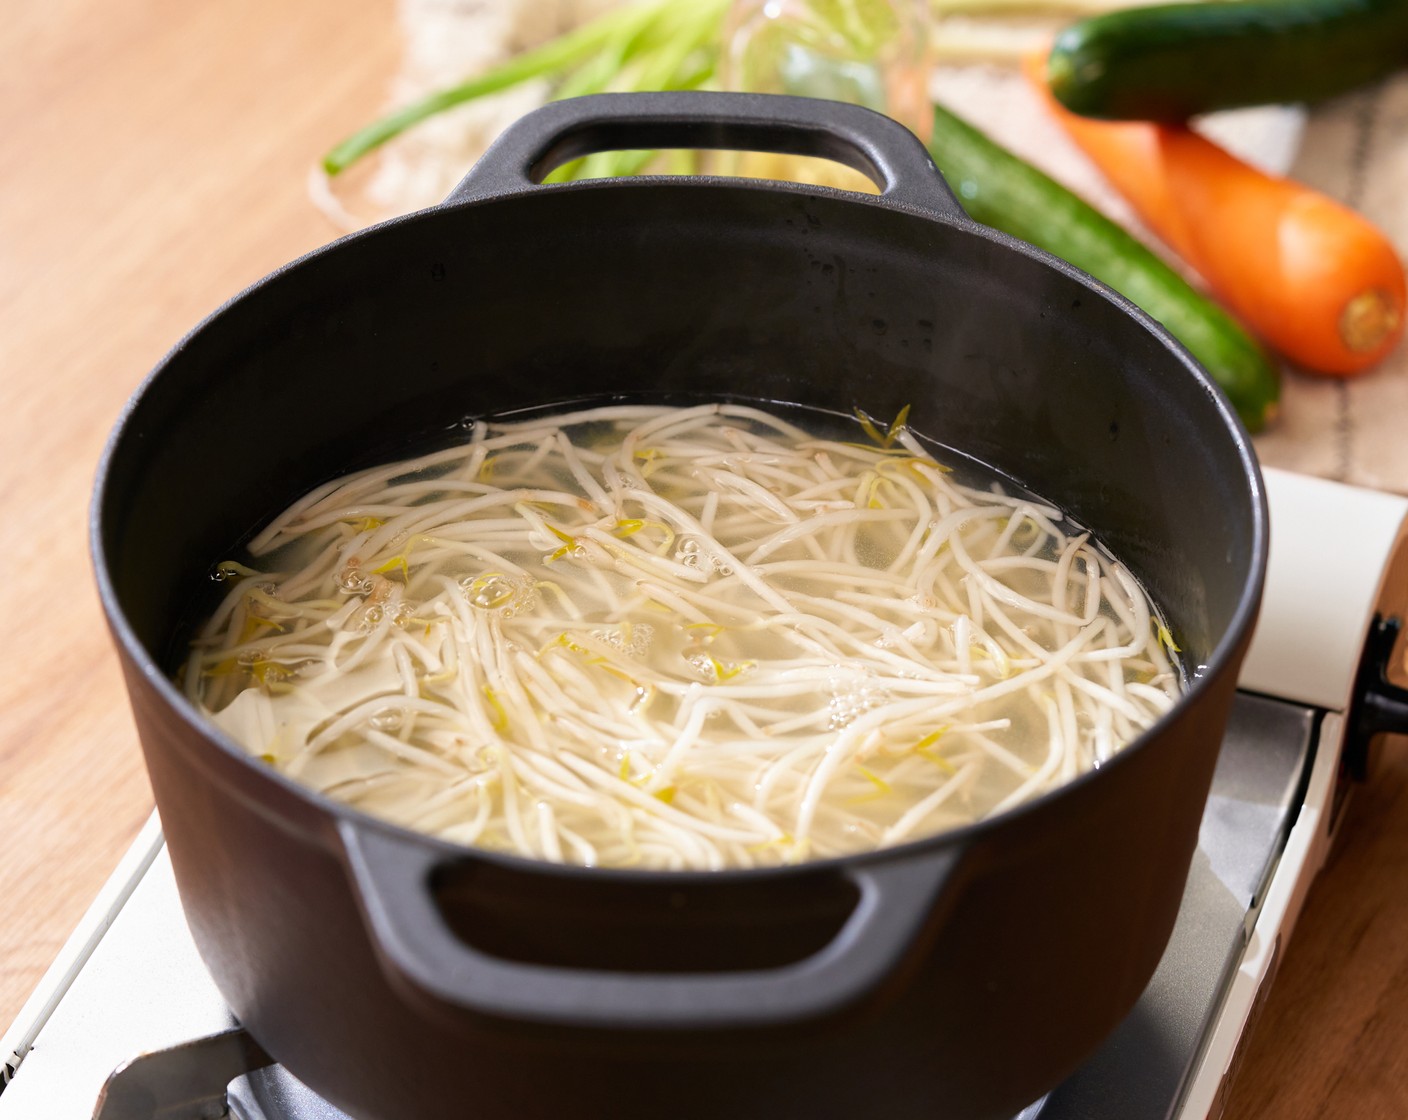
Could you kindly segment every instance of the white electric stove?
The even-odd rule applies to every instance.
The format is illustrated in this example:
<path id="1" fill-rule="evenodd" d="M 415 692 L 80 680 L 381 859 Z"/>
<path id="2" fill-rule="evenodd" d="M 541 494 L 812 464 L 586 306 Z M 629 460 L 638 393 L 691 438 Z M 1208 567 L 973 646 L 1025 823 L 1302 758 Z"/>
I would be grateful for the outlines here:
<path id="1" fill-rule="evenodd" d="M 1219 1115 L 1236 1067 L 1238 1047 L 1269 987 L 1311 881 L 1322 865 L 1356 777 L 1366 770 L 1370 734 L 1408 721 L 1408 698 L 1383 679 L 1399 620 L 1408 615 L 1408 500 L 1276 471 L 1266 472 L 1271 506 L 1271 560 L 1262 614 L 1223 747 L 1177 925 L 1161 964 L 1137 1006 L 1088 1063 L 1013 1120 L 1201 1120 Z M 313 1120 L 347 1120 L 276 1065 L 236 1023 L 206 971 L 187 932 L 156 817 L 152 817 L 0 1044 L 0 1120 Z"/>

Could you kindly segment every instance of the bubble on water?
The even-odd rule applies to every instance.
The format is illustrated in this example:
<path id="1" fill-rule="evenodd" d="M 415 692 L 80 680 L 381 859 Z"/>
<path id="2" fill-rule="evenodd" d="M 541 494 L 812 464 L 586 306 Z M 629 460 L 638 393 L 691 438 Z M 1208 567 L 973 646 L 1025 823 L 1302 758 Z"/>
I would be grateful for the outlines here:
<path id="1" fill-rule="evenodd" d="M 235 561 L 227 560 L 218 564 L 210 571 L 209 576 L 212 581 L 221 582 L 261 574 Z"/>
<path id="2" fill-rule="evenodd" d="M 371 727 L 377 730 L 390 732 L 398 730 L 404 725 L 406 713 L 402 707 L 385 707 L 373 713 L 368 722 Z"/>
<path id="3" fill-rule="evenodd" d="M 870 673 L 854 671 L 838 671 L 832 674 L 829 682 L 828 715 L 828 725 L 831 730 L 843 729 L 868 712 L 888 702 L 891 696 L 885 689 L 874 682 Z"/>
<path id="4" fill-rule="evenodd" d="M 631 642 L 629 646 L 629 652 L 636 656 L 644 656 L 654 641 L 655 629 L 651 624 L 633 624 Z"/>
<path id="5" fill-rule="evenodd" d="M 619 626 L 591 631 L 593 637 L 635 658 L 643 658 L 649 650 L 654 640 L 655 628 L 650 623 L 623 623 Z"/>
<path id="6" fill-rule="evenodd" d="M 695 539 L 688 537 L 682 537 L 674 553 L 675 561 L 695 569 L 701 565 L 701 559 L 699 544 Z"/>
<path id="7" fill-rule="evenodd" d="M 461 584 L 471 605 L 483 610 L 492 610 L 507 605 L 513 598 L 515 591 L 513 583 L 508 577 L 498 573 L 489 573 L 481 576 L 465 579 Z"/>
<path id="8" fill-rule="evenodd" d="M 702 547 L 698 540 L 690 537 L 682 537 L 679 542 L 673 555 L 675 561 L 689 567 L 713 574 L 727 576 L 733 573 L 732 567 Z"/>
<path id="9" fill-rule="evenodd" d="M 348 564 L 338 574 L 336 578 L 337 587 L 341 592 L 349 594 L 365 594 L 373 588 L 373 580 L 356 564 Z"/>
<path id="10" fill-rule="evenodd" d="M 481 611 L 498 613 L 505 617 L 510 617 L 522 610 L 531 608 L 536 602 L 536 588 L 531 578 L 521 575 L 512 575 L 496 572 L 488 572 L 460 580 L 460 586 L 470 605 Z"/>
<path id="11" fill-rule="evenodd" d="M 243 605 L 249 617 L 261 620 L 273 625 L 279 629 L 283 628 L 276 621 L 278 613 L 276 606 L 265 601 L 256 594 L 263 591 L 267 598 L 277 598 L 273 593 L 273 585 L 265 585 L 251 590 L 245 597 Z"/>

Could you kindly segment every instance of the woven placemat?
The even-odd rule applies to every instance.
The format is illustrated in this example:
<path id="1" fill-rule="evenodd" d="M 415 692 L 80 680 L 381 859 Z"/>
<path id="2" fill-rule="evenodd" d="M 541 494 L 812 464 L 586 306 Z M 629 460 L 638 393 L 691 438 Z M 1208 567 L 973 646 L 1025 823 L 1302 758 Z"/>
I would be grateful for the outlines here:
<path id="1" fill-rule="evenodd" d="M 1255 441 L 1264 463 L 1369 487 L 1408 493 L 1408 440 L 1403 429 L 1408 415 L 1408 345 L 1400 344 L 1382 365 L 1351 380 L 1328 379 L 1287 372 L 1284 386 L 1282 415 L 1276 427 Z M 1401 258 L 1408 259 L 1408 72 L 1375 87 L 1349 95 L 1316 109 L 1308 118 L 1291 175 L 1360 211 L 1390 236 Z"/>
<path id="2" fill-rule="evenodd" d="M 1217 114 L 1198 126 L 1243 157 L 1271 171 L 1289 174 L 1360 211 L 1389 234 L 1402 256 L 1408 259 L 1408 73 L 1309 110 L 1275 107 Z M 1408 493 L 1408 441 L 1399 432 L 1408 411 L 1408 346 L 1400 345 L 1380 367 L 1352 379 L 1324 378 L 1285 368 L 1280 416 L 1254 443 L 1264 464 L 1370 487 Z M 400 0 L 399 15 L 405 42 L 404 61 L 388 101 L 397 106 L 544 40 L 613 5 L 612 0 Z M 504 126 L 543 101 L 547 88 L 531 84 L 431 120 L 388 147 L 354 193 L 343 195 L 340 221 L 348 227 L 433 204 L 445 195 Z M 930 85 L 934 96 L 1165 252 L 1047 116 L 1029 89 L 1010 67 L 978 64 L 938 68 Z M 339 200 L 323 197 L 331 213 Z"/>
<path id="3" fill-rule="evenodd" d="M 1199 127 L 1249 161 L 1276 173 L 1288 174 L 1361 212 L 1389 235 L 1403 258 L 1408 259 L 1408 72 L 1386 82 L 1307 110 L 1276 107 L 1221 114 L 1201 122 Z M 1408 345 L 1401 344 L 1378 368 L 1351 379 L 1327 378 L 1285 367 L 1281 411 L 1273 424 L 1253 441 L 1264 464 L 1373 488 L 1408 492 L 1408 441 L 1403 430 L 1408 413 Z M 1123 224 L 1141 234 L 1155 249 L 1163 250 L 1064 135 L 1048 122 L 1032 93 L 1007 71 L 988 66 L 940 69 L 932 82 L 935 96 Z"/>

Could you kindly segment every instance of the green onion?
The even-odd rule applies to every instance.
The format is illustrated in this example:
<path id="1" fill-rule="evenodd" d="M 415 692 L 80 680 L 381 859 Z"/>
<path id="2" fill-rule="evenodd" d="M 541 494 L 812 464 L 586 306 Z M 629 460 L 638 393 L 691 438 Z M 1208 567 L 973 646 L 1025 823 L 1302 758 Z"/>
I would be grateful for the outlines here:
<path id="1" fill-rule="evenodd" d="M 605 91 L 692 89 L 707 83 L 714 74 L 723 22 L 730 0 L 645 0 L 604 15 L 458 85 L 438 91 L 393 112 L 341 141 L 324 156 L 322 167 L 329 176 L 335 176 L 407 129 L 441 112 L 541 77 L 555 79 L 554 99 Z M 587 158 L 576 165 L 574 177 L 632 173 L 649 160 L 649 154 L 617 152 Z"/>

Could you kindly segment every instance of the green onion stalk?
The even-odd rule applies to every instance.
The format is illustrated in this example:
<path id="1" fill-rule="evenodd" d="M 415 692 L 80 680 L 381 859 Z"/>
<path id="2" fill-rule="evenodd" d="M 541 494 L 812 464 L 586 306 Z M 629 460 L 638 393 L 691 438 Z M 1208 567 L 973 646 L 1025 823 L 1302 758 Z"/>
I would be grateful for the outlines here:
<path id="1" fill-rule="evenodd" d="M 551 99 L 607 92 L 697 89 L 715 84 L 732 0 L 641 0 L 606 13 L 542 45 L 516 55 L 500 65 L 453 86 L 436 91 L 367 125 L 331 148 L 321 163 L 328 177 L 338 175 L 403 132 L 440 113 L 533 80 L 546 79 L 552 84 Z M 935 19 L 934 49 L 937 59 L 972 61 L 976 54 L 989 59 L 1002 52 L 988 38 L 977 42 L 959 32 L 938 32 L 937 21 L 948 15 L 1082 15 L 1125 5 L 1129 0 L 928 0 L 927 9 Z M 616 152 L 595 154 L 556 172 L 554 180 L 638 173 L 654 153 Z M 1008 53 L 1014 57 L 1023 49 L 1014 45 Z"/>
<path id="2" fill-rule="evenodd" d="M 553 99 L 613 91 L 684 90 L 700 88 L 714 76 L 724 18 L 731 0 L 645 0 L 608 13 L 457 85 L 434 92 L 360 129 L 330 150 L 323 159 L 323 170 L 334 177 L 409 128 L 449 109 L 536 79 L 553 79 Z M 559 172 L 560 178 L 583 178 L 637 172 L 649 158 L 649 153 L 614 152 L 594 154 Z"/>

